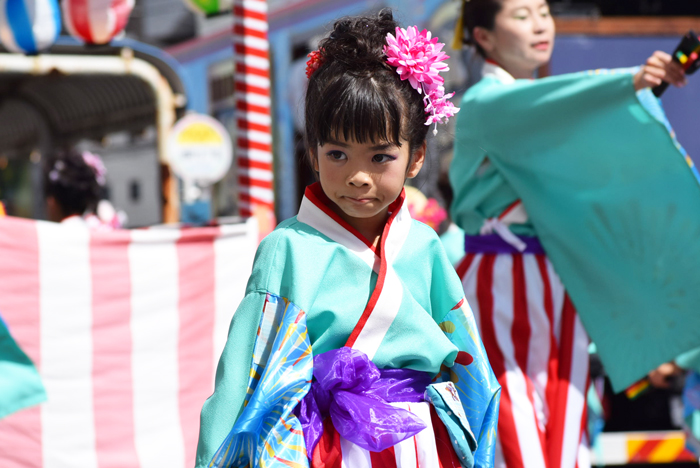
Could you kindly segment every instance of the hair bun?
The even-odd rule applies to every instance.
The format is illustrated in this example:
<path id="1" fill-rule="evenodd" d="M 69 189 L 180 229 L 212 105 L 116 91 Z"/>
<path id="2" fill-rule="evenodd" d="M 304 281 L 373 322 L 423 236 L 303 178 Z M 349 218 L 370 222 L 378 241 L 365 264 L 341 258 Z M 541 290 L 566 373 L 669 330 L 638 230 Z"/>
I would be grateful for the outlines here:
<path id="1" fill-rule="evenodd" d="M 324 62 L 339 62 L 347 66 L 348 71 L 359 70 L 369 70 L 379 67 L 384 67 L 386 58 L 383 49 L 386 42 L 387 33 L 394 33 L 398 24 L 394 21 L 392 10 L 388 8 L 384 8 L 373 17 L 358 17 L 342 18 L 334 23 L 333 30 L 327 39 L 323 40 L 318 46 L 324 58 Z"/>
<path id="2" fill-rule="evenodd" d="M 334 40 L 338 39 L 345 33 L 350 29 L 350 21 L 347 19 L 341 19 L 334 24 L 334 31 L 330 34 L 329 39 Z"/>
<path id="3" fill-rule="evenodd" d="M 391 9 L 392 8 L 383 8 L 378 14 L 380 21 L 394 22 L 393 16 L 393 13 Z"/>

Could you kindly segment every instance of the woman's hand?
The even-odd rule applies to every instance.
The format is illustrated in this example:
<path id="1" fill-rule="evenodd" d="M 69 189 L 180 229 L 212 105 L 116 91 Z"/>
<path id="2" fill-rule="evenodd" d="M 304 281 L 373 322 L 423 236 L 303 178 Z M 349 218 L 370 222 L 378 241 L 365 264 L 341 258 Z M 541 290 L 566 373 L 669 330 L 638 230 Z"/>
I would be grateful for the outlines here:
<path id="1" fill-rule="evenodd" d="M 656 369 L 650 372 L 648 375 L 649 380 L 652 386 L 663 389 L 671 387 L 671 379 L 679 375 L 682 375 L 685 371 L 673 362 L 669 362 L 661 365 Z"/>
<path id="2" fill-rule="evenodd" d="M 635 90 L 638 91 L 647 87 L 654 87 L 659 85 L 664 81 L 678 87 L 686 86 L 687 82 L 683 68 L 680 64 L 672 60 L 671 54 L 661 51 L 656 51 L 646 62 L 635 76 L 633 81 Z"/>

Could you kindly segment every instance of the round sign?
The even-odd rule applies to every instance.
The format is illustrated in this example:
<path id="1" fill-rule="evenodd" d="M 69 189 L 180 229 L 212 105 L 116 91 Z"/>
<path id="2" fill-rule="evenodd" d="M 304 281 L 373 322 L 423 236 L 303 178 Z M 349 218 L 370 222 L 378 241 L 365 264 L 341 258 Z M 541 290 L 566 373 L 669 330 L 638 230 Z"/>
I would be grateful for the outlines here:
<path id="1" fill-rule="evenodd" d="M 196 182 L 203 185 L 212 184 L 222 179 L 230 168 L 232 161 L 232 145 L 228 132 L 217 120 L 207 115 L 199 114 L 188 114 L 177 122 L 173 127 L 170 133 L 167 144 L 167 157 L 172 169 L 181 179 Z"/>

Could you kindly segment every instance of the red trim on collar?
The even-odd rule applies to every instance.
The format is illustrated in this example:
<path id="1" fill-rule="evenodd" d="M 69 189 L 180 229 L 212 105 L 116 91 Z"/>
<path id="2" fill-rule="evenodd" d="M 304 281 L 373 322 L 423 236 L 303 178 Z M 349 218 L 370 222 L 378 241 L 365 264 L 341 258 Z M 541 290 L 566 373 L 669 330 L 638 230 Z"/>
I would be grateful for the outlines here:
<path id="1" fill-rule="evenodd" d="M 378 254 L 380 258 L 380 270 L 378 276 L 377 282 L 367 305 L 346 343 L 345 346 L 352 347 L 363 329 L 374 309 L 383 289 L 387 270 L 387 263 L 385 251 L 385 245 L 390 229 L 392 223 L 398 214 L 405 199 L 405 189 L 404 188 L 398 198 L 388 207 L 391 214 L 383 230 L 380 241 L 380 248 Z"/>
<path id="2" fill-rule="evenodd" d="M 401 209 L 406 197 L 404 188 L 394 202 L 389 205 L 388 210 L 390 214 L 382 232 L 378 248 L 375 249 L 369 241 L 361 234 L 344 220 L 331 208 L 332 202 L 323 191 L 320 183 L 316 182 L 305 189 L 305 197 L 328 216 L 363 242 L 379 257 L 380 263 L 380 267 L 376 284 L 371 296 L 363 312 L 344 346 L 352 347 L 359 336 L 362 330 L 375 308 L 384 286 L 388 266 L 385 252 L 386 242 L 391 226 Z"/>
<path id="3" fill-rule="evenodd" d="M 379 255 L 378 251 L 369 240 L 337 214 L 331 207 L 333 203 L 324 192 L 321 186 L 320 182 L 316 182 L 306 187 L 305 191 L 305 195 L 311 202 L 344 228 L 354 235 L 366 245 L 374 252 Z M 382 233 L 382 239 L 380 246 L 388 232 L 388 228 L 394 218 L 400 209 L 405 199 L 405 191 L 403 188 L 401 193 L 397 199 L 389 205 L 388 210 L 391 214 Z"/>
<path id="4" fill-rule="evenodd" d="M 369 240 L 365 238 L 362 234 L 340 217 L 331 207 L 332 202 L 324 192 L 319 182 L 316 182 L 311 185 L 307 186 L 305 190 L 305 197 L 309 199 L 311 202 L 344 228 L 354 235 L 376 253 L 376 249 Z"/>
<path id="5" fill-rule="evenodd" d="M 501 68 L 503 68 L 499 63 L 494 60 L 490 58 L 486 58 L 485 61 L 487 63 L 489 63 L 493 65 L 497 66 Z"/>
<path id="6" fill-rule="evenodd" d="M 521 202 L 522 201 L 518 199 L 506 208 L 498 217 L 499 220 L 501 220 L 508 214 L 516 208 Z"/>

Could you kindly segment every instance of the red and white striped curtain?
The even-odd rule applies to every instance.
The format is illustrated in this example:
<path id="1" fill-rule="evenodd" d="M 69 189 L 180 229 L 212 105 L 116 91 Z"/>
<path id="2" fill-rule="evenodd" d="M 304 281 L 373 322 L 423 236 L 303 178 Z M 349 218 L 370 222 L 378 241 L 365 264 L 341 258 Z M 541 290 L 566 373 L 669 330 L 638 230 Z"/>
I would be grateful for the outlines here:
<path id="1" fill-rule="evenodd" d="M 70 467 L 75 468 L 189 468 L 194 466 L 201 406 L 213 390 L 216 364 L 225 343 L 232 314 L 243 297 L 257 242 L 257 223 L 252 219 L 245 224 L 205 228 L 129 230 L 91 232 L 82 227 L 5 217 L 0 219 L 0 313 L 16 341 L 36 365 L 46 389 L 47 402 L 0 419 L 0 468 Z"/>
<path id="2" fill-rule="evenodd" d="M 271 212 L 274 208 L 272 139 L 271 120 L 269 44 L 267 37 L 268 28 L 266 0 L 235 0 L 234 5 L 235 93 L 236 91 L 237 129 L 235 152 L 237 161 L 239 189 L 239 211 L 241 216 L 251 216 L 261 208 Z"/>

